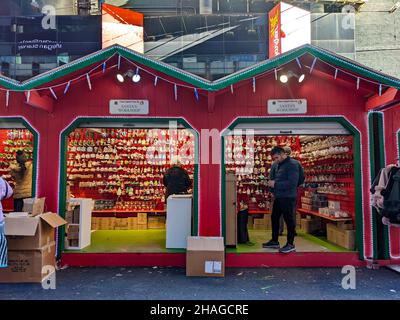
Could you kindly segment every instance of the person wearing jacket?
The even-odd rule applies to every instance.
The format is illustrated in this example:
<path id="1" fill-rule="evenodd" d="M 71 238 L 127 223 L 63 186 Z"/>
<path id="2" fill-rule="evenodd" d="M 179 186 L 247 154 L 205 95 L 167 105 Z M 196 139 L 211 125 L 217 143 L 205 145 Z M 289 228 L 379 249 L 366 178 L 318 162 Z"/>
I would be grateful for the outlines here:
<path id="1" fill-rule="evenodd" d="M 16 162 L 10 165 L 10 173 L 13 178 L 15 182 L 14 191 L 14 211 L 21 212 L 23 208 L 23 199 L 32 197 L 32 163 L 26 159 L 25 153 L 19 149 L 16 154 Z"/>
<path id="2" fill-rule="evenodd" d="M 181 165 L 178 161 L 177 163 L 167 170 L 163 178 L 163 183 L 166 188 L 166 195 L 165 197 L 166 201 L 169 196 L 173 194 L 187 194 L 188 191 L 192 184 L 189 175 L 185 169 Z"/>
<path id="3" fill-rule="evenodd" d="M 5 227 L 4 220 L 3 209 L 1 203 L 2 200 L 9 198 L 13 195 L 13 191 L 9 184 L 2 178 L 0 178 L 0 268 L 6 268 L 8 264 L 7 255 L 7 242 L 6 237 L 4 231 L 4 225 Z"/>
<path id="4" fill-rule="evenodd" d="M 262 245 L 265 248 L 270 248 L 279 249 L 279 252 L 284 253 L 295 251 L 294 241 L 295 235 L 295 209 L 297 194 L 297 189 L 299 181 L 300 170 L 298 162 L 293 159 L 285 153 L 284 149 L 280 147 L 274 147 L 271 152 L 271 155 L 274 161 L 278 163 L 275 172 L 274 180 L 269 180 L 268 185 L 272 190 L 274 197 L 273 211 L 271 216 L 272 222 L 272 239 Z M 281 249 L 278 239 L 279 235 L 279 221 L 282 214 L 287 226 L 287 244 Z"/>
<path id="5" fill-rule="evenodd" d="M 270 180 L 275 180 L 275 176 L 277 168 L 279 163 L 275 161 L 272 164 L 269 177 Z M 279 221 L 280 221 L 279 228 L 279 235 L 281 235 L 283 234 L 284 226 L 284 220 L 283 215 L 282 215 Z M 290 156 L 292 152 L 291 148 L 289 146 L 285 146 L 283 147 L 282 147 L 287 156 Z M 292 160 L 298 163 L 299 167 L 301 166 L 301 163 L 297 160 L 292 158 Z M 296 214 L 296 207 L 296 205 L 294 208 Z M 294 216 L 296 219 L 296 215 Z M 295 236 L 297 235 L 295 232 Z"/>

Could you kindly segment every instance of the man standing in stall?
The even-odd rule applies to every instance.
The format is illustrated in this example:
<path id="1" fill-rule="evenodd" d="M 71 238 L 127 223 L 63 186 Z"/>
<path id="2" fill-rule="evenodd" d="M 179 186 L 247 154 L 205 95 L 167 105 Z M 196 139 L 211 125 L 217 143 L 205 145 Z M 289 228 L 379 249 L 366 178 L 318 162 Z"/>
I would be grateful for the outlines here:
<path id="1" fill-rule="evenodd" d="M 269 178 L 269 180 L 275 180 L 275 178 L 276 170 L 278 166 L 278 162 L 274 161 L 272 164 L 270 173 Z M 304 181 L 304 170 L 301 164 L 298 160 L 292 158 L 292 160 L 298 163 L 299 168 L 300 172 L 299 183 L 300 186 Z M 279 227 L 279 236 L 283 235 L 284 225 L 284 220 L 283 215 L 281 215 Z M 292 150 L 289 146 L 284 146 L 282 147 L 287 156 L 291 156 Z M 296 217 L 296 204 L 294 208 L 295 216 L 293 217 Z M 295 236 L 297 236 L 297 233 L 295 233 Z"/>
<path id="2" fill-rule="evenodd" d="M 166 191 L 165 202 L 169 196 L 173 194 L 187 194 L 192 185 L 192 182 L 187 171 L 183 168 L 181 163 L 176 159 L 173 160 L 174 165 L 168 169 L 164 175 L 163 179 L 163 183 L 166 188 Z"/>
<path id="3" fill-rule="evenodd" d="M 271 152 L 272 159 L 278 164 L 276 166 L 274 180 L 268 180 L 268 186 L 273 189 L 274 201 L 272 215 L 272 239 L 262 245 L 265 248 L 270 248 L 279 249 L 279 252 L 284 253 L 289 253 L 295 251 L 294 241 L 295 235 L 295 209 L 297 194 L 297 188 L 299 184 L 300 170 L 299 163 L 287 155 L 282 147 L 274 147 Z M 285 246 L 281 248 L 278 240 L 279 236 L 279 221 L 282 214 L 287 227 L 287 242 Z"/>

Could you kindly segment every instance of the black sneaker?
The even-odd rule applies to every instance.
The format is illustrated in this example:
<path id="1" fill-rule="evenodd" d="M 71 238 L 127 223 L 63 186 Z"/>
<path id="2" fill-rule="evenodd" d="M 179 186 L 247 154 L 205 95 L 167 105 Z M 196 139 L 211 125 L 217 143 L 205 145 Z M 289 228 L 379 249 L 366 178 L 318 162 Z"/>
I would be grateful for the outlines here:
<path id="1" fill-rule="evenodd" d="M 262 246 L 263 248 L 278 249 L 280 248 L 280 245 L 278 241 L 275 241 L 271 240 L 267 242 L 262 244 Z"/>
<path id="2" fill-rule="evenodd" d="M 280 249 L 279 250 L 280 253 L 287 253 L 294 252 L 296 251 L 295 246 L 290 244 L 286 244 L 285 246 Z"/>

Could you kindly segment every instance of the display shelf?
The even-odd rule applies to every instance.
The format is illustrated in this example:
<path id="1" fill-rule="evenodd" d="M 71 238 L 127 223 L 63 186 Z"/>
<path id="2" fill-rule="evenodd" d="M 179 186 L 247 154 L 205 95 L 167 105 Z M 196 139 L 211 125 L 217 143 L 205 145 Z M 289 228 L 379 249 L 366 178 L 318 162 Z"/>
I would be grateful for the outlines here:
<path id="1" fill-rule="evenodd" d="M 184 129 L 179 129 L 177 136 L 179 140 L 171 144 L 167 141 L 160 144 L 160 136 L 153 134 L 147 129 L 122 129 L 116 128 L 104 129 L 87 129 L 79 128 L 70 134 L 68 142 L 67 178 L 70 184 L 71 195 L 78 197 L 89 197 L 95 200 L 112 199 L 122 202 L 130 201 L 138 203 L 138 208 L 142 205 L 148 209 L 133 209 L 127 212 L 149 212 L 158 208 L 160 204 L 165 202 L 165 188 L 163 184 L 163 177 L 166 170 L 171 167 L 169 160 L 173 156 L 169 154 L 170 147 L 177 148 L 185 148 L 191 153 L 184 153 L 179 159 L 188 173 L 191 180 L 194 180 L 194 151 L 193 134 Z M 168 139 L 168 130 L 161 129 L 164 134 L 162 138 Z M 148 151 L 153 152 L 153 157 L 147 162 Z"/>
<path id="2" fill-rule="evenodd" d="M 289 144 L 292 150 L 292 158 L 299 160 L 302 164 L 304 168 L 307 184 L 316 184 L 320 189 L 329 190 L 331 189 L 340 191 L 344 190 L 348 193 L 344 194 L 325 192 L 316 192 L 326 195 L 329 200 L 342 202 L 342 208 L 348 212 L 354 212 L 354 185 L 355 185 L 354 174 L 353 138 L 349 136 L 342 137 L 326 136 L 316 136 L 311 140 L 307 138 L 303 140 L 297 136 L 255 136 L 254 141 L 256 148 L 254 151 L 254 156 L 255 162 L 252 171 L 242 174 L 240 179 L 237 184 L 237 189 L 238 201 L 248 203 L 254 197 L 259 205 L 259 210 L 249 210 L 249 214 L 256 214 L 269 213 L 261 208 L 261 204 L 270 201 L 270 190 L 265 184 L 266 179 L 269 175 L 269 171 L 272 165 L 270 153 L 271 148 L 276 145 L 284 146 Z M 241 158 L 240 148 L 244 149 L 246 145 L 244 136 L 242 139 L 232 139 L 227 140 L 226 146 L 233 155 L 239 155 L 239 161 L 247 161 L 244 154 Z M 227 159 L 226 168 L 227 172 L 235 172 L 236 169 L 240 174 L 247 163 L 235 163 L 236 158 Z M 329 154 L 322 155 L 321 150 L 325 152 L 333 146 L 335 154 Z M 312 190 L 315 192 L 317 188 L 312 189 L 306 188 L 299 188 L 299 194 L 305 190 Z M 260 147 L 258 143 L 264 139 L 264 145 Z M 349 148 L 349 152 L 342 152 L 345 147 Z M 317 178 L 324 179 L 319 181 L 309 181 Z M 309 152 L 303 152 L 308 149 Z M 324 215 L 323 218 L 329 218 Z"/>
<path id="3" fill-rule="evenodd" d="M 143 213 L 141 212 L 148 213 L 166 213 L 166 210 L 145 210 L 147 209 L 141 210 L 136 209 L 128 210 L 119 210 L 109 209 L 107 210 L 94 210 L 91 212 L 96 213 Z"/>
<path id="4" fill-rule="evenodd" d="M 266 210 L 249 210 L 249 212 L 248 213 L 252 215 L 259 214 L 272 214 L 272 211 Z"/>
<path id="5" fill-rule="evenodd" d="M 348 218 L 338 218 L 330 217 L 326 215 L 320 214 L 319 212 L 303 209 L 300 208 L 296 210 L 301 213 L 306 214 L 317 216 L 328 220 L 330 221 L 337 222 L 350 221 L 354 220 L 350 217 Z"/>
<path id="6" fill-rule="evenodd" d="M 92 209 L 93 203 L 92 199 L 78 198 L 69 199 L 70 204 L 74 207 L 72 215 L 77 215 L 77 218 L 72 218 L 67 213 L 66 240 L 66 246 L 65 246 L 67 250 L 80 250 L 90 245 L 91 241 L 91 225 Z M 69 238 L 69 231 L 71 226 L 76 226 L 74 234 L 78 237 Z M 80 209 L 76 212 L 73 212 L 77 209 L 75 208 Z M 79 222 L 74 222 L 75 219 Z"/>
<path id="7" fill-rule="evenodd" d="M 1 175 L 5 176 L 5 180 L 12 185 L 14 184 L 12 177 L 7 175 L 9 172 L 9 168 L 11 163 L 15 162 L 15 155 L 16 151 L 20 150 L 24 151 L 26 156 L 27 160 L 32 160 L 33 154 L 33 146 L 34 148 L 33 136 L 28 129 L 0 129 L 0 170 Z"/>

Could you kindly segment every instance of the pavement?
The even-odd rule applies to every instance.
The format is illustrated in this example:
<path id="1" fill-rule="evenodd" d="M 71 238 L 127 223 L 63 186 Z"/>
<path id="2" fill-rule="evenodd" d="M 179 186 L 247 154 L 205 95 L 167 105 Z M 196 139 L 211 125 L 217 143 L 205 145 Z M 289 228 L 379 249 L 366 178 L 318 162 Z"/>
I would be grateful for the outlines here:
<path id="1" fill-rule="evenodd" d="M 189 300 L 248 300 L 350 300 L 354 299 L 371 300 L 400 300 L 400 273 L 384 268 L 373 270 L 358 267 L 355 272 L 355 279 L 356 289 L 343 289 L 341 284 L 344 276 L 340 268 L 227 268 L 225 278 L 186 277 L 184 268 L 99 268 L 67 268 L 56 272 L 56 289 L 43 289 L 41 284 L 0 284 L 0 300 L 26 300 L 37 299 L 56 300 L 60 299 L 73 300 L 100 300 L 104 299 L 117 300 L 174 300 L 178 299 Z"/>

